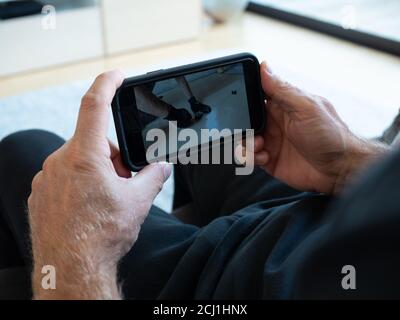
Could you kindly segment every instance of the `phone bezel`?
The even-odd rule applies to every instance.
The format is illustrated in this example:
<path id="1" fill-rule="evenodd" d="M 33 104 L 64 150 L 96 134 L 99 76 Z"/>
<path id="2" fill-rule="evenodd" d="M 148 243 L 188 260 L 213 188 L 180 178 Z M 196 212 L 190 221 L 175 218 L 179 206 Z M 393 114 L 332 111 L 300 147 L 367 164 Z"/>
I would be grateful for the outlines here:
<path id="1" fill-rule="evenodd" d="M 265 97 L 261 85 L 260 72 L 258 59 L 254 55 L 247 53 L 238 54 L 188 65 L 176 67 L 169 69 L 154 71 L 143 75 L 125 79 L 123 83 L 116 93 L 112 103 L 113 116 L 117 133 L 118 141 L 123 160 L 126 166 L 133 171 L 138 171 L 149 163 L 146 160 L 146 152 L 140 127 L 135 127 L 134 123 L 137 122 L 135 112 L 136 106 L 119 103 L 125 98 L 123 95 L 130 87 L 194 73 L 238 63 L 243 63 L 243 64 L 251 127 L 256 134 L 260 133 L 264 128 L 266 120 L 264 107 Z"/>

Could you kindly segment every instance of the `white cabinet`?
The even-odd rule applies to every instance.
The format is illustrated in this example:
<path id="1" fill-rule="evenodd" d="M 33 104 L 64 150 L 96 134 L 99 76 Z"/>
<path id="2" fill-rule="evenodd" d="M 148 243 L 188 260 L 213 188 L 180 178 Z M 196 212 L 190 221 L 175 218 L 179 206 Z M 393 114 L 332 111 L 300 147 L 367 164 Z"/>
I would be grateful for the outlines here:
<path id="1" fill-rule="evenodd" d="M 137 49 L 194 38 L 199 35 L 201 20 L 201 0 L 102 0 L 103 11 L 105 42 L 106 53 L 110 54 L 117 53 L 133 49 Z"/>
<path id="2" fill-rule="evenodd" d="M 0 76 L 66 63 L 78 60 L 102 56 L 104 52 L 102 34 L 101 14 L 99 6 L 92 6 L 70 10 L 64 10 L 56 13 L 56 20 L 55 29 L 44 29 L 42 26 L 43 15 L 35 15 L 7 20 L 0 21 Z"/>
<path id="3" fill-rule="evenodd" d="M 6 20 L 0 20 L 0 77 L 20 72 L 72 62 L 112 54 L 194 38 L 199 34 L 201 22 L 201 0 L 80 0 L 76 1 L 56 0 L 46 2 L 53 4 L 56 10 L 56 22 L 55 29 L 46 29 L 42 27 L 43 15 L 39 14 L 30 16 Z"/>

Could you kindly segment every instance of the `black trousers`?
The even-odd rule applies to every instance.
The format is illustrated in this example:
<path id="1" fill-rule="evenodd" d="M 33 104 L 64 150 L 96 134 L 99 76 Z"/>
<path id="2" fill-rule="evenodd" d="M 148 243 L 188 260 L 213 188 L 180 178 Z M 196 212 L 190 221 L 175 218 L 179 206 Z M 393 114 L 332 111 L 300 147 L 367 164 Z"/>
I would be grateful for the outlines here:
<path id="1" fill-rule="evenodd" d="M 176 166 L 175 171 L 176 186 L 174 203 L 176 207 L 192 200 L 194 204 L 193 220 L 198 222 L 196 226 L 183 223 L 171 215 L 153 207 L 141 230 L 138 240 L 129 253 L 121 260 L 118 271 L 125 297 L 140 299 L 232 299 L 387 298 L 400 298 L 400 153 L 395 153 L 369 171 L 359 182 L 338 199 L 319 194 L 299 192 L 274 179 L 261 170 L 256 170 L 251 176 L 235 176 L 233 166 L 196 165 Z M 0 269 L 22 266 L 29 270 L 31 264 L 26 207 L 31 181 L 47 156 L 63 144 L 62 139 L 50 133 L 37 130 L 30 130 L 11 135 L 0 142 Z M 355 268 L 355 289 L 343 289 L 343 267 L 349 265 Z"/>

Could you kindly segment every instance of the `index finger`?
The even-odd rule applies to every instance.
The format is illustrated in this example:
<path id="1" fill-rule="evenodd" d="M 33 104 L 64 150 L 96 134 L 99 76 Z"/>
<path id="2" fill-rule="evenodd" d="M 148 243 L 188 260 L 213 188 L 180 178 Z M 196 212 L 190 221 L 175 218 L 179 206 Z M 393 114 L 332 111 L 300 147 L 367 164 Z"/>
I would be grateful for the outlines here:
<path id="1" fill-rule="evenodd" d="M 94 137 L 107 137 L 109 112 L 108 107 L 110 106 L 116 91 L 122 84 L 124 78 L 123 73 L 118 70 L 114 70 L 100 74 L 95 80 L 91 87 L 83 97 L 81 102 L 81 106 L 79 112 L 75 136 L 83 136 L 87 139 Z"/>

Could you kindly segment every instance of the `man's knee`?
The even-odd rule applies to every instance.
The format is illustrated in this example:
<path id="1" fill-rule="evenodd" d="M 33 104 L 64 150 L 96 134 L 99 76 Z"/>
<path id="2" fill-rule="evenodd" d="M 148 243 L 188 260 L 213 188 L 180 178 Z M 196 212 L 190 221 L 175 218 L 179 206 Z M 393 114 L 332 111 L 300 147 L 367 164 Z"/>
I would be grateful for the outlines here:
<path id="1" fill-rule="evenodd" d="M 10 167 L 17 166 L 22 163 L 42 163 L 47 157 L 50 154 L 62 146 L 64 140 L 60 137 L 50 132 L 36 129 L 26 130 L 17 132 L 9 135 L 0 141 L 0 170 L 6 170 Z"/>
<path id="2" fill-rule="evenodd" d="M 7 136 L 0 141 L 0 148 L 9 147 L 17 147 L 22 144 L 29 144 L 31 143 L 36 144 L 45 141 L 61 145 L 65 142 L 62 138 L 51 132 L 39 129 L 30 129 L 28 130 L 18 131 Z"/>

